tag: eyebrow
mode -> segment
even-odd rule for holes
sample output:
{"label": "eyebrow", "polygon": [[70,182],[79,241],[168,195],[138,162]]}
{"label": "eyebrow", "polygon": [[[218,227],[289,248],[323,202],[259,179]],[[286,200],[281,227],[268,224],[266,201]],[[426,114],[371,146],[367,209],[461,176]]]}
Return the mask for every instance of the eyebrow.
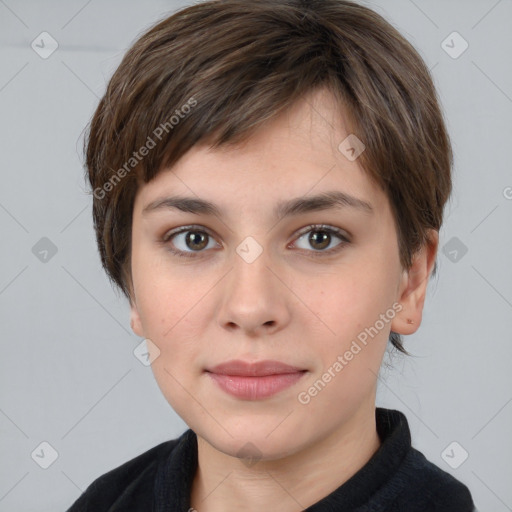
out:
{"label": "eyebrow", "polygon": [[[349,207],[367,214],[372,214],[374,210],[371,204],[366,201],[353,196],[341,191],[328,191],[317,195],[311,196],[303,196],[280,202],[275,206],[273,213],[276,218],[299,215],[310,212],[331,209]],[[171,196],[158,199],[145,206],[142,212],[143,215],[151,212],[163,210],[173,209],[188,213],[208,215],[222,217],[222,211],[218,206],[211,202],[203,199],[181,196]]]}

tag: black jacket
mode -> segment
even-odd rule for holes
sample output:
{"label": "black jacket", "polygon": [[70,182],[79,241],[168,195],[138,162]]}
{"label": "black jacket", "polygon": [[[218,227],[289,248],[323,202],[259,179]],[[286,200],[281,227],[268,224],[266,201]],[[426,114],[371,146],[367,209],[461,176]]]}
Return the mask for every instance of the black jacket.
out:
{"label": "black jacket", "polygon": [[[428,461],[420,452],[411,447],[410,431],[405,416],[399,411],[376,408],[377,429],[382,444],[370,460],[352,477],[330,494],[305,510],[313,512],[474,512],[475,508],[468,488],[449,474]],[[190,496],[191,486],[197,467],[197,436],[190,428],[178,438],[158,445],[96,479],[67,511],[70,512],[188,512],[190,507]]]}

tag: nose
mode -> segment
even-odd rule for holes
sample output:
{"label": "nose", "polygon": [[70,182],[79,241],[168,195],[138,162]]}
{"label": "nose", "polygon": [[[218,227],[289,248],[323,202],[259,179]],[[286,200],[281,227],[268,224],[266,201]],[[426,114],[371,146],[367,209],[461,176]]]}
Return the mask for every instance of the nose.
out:
{"label": "nose", "polygon": [[290,322],[290,292],[283,283],[287,281],[278,268],[270,260],[265,251],[254,261],[248,262],[237,254],[234,255],[232,269],[225,278],[220,292],[221,296],[218,314],[218,320],[222,328],[232,332],[239,331],[249,336],[256,336],[274,333],[284,328]]}

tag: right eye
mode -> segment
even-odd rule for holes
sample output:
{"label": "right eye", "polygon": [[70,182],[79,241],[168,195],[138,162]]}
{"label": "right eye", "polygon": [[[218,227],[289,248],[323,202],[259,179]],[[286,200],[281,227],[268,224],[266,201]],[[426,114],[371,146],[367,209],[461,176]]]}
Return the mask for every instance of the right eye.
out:
{"label": "right eye", "polygon": [[200,253],[204,252],[204,249],[209,249],[220,246],[214,240],[212,235],[200,227],[192,226],[186,226],[165,234],[162,241],[163,241],[170,252],[180,257],[195,257],[195,253]]}

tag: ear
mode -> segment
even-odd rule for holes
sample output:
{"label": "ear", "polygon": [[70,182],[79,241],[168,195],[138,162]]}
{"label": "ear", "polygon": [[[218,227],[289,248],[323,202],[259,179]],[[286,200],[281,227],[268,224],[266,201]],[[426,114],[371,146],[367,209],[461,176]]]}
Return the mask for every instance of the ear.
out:
{"label": "ear", "polygon": [[391,330],[397,333],[406,335],[414,333],[420,326],[422,318],[422,313],[429,279],[435,263],[439,240],[439,235],[437,230],[429,230],[428,236],[429,240],[413,257],[411,268],[403,271],[399,289],[398,301],[401,305],[402,309],[394,318],[391,325]]}
{"label": "ear", "polygon": [[134,333],[140,337],[145,338],[139,313],[136,303],[133,298],[130,302],[130,325]]}

